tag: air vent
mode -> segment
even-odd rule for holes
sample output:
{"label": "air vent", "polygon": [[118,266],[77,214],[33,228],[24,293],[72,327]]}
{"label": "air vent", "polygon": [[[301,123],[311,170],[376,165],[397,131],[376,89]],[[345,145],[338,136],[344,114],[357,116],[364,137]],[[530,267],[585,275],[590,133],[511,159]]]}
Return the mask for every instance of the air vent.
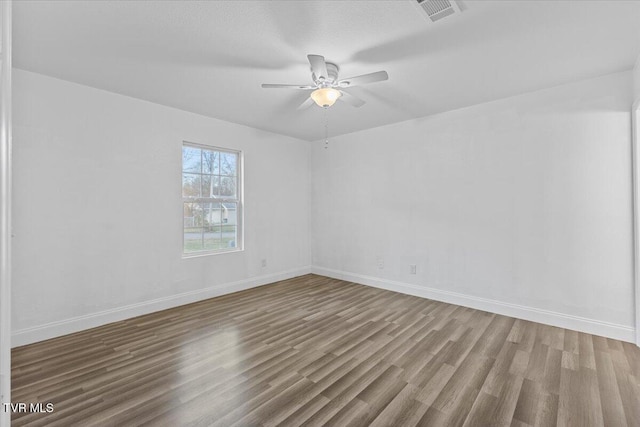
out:
{"label": "air vent", "polygon": [[414,0],[419,6],[423,13],[426,13],[429,19],[434,22],[451,15],[462,12],[458,3],[454,0]]}

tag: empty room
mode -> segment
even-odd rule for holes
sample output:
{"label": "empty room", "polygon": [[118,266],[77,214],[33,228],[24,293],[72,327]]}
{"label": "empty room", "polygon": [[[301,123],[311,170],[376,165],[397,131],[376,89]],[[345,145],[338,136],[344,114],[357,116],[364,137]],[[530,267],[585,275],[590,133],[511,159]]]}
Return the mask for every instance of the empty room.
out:
{"label": "empty room", "polygon": [[318,0],[236,1],[0,0],[0,395],[0,426],[640,426],[640,146],[640,1]]}

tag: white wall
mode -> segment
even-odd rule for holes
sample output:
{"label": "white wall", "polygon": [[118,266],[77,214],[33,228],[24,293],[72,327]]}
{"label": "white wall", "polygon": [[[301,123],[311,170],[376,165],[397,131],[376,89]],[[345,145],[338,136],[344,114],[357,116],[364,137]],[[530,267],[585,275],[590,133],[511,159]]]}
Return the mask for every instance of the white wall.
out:
{"label": "white wall", "polygon": [[640,55],[639,55],[636,61],[635,65],[633,69],[633,78],[634,82],[633,86],[634,92],[634,101],[639,101],[640,99]]}
{"label": "white wall", "polygon": [[[14,144],[13,345],[22,344],[132,316],[302,274],[309,272],[308,209],[308,143],[301,141],[16,69],[14,76]],[[183,140],[242,150],[245,162],[245,251],[187,259],[182,259],[181,146]],[[261,268],[262,259],[267,258],[268,268]]]}
{"label": "white wall", "polygon": [[[322,142],[311,144],[284,137],[16,69],[14,76],[14,346],[144,313],[306,273],[311,262],[318,273],[632,341],[633,315],[631,216],[630,113],[634,73],[625,72],[425,118],[332,138],[326,151]],[[243,150],[245,157],[246,239],[245,252],[181,259],[180,141],[184,140]],[[409,275],[409,264],[417,264],[417,275]],[[268,269],[259,267],[262,258],[268,259]],[[384,260],[384,269],[376,267],[378,257]],[[309,153],[312,175],[309,182]]]}
{"label": "white wall", "polygon": [[[313,272],[557,325],[632,341],[634,316],[632,278],[632,247],[630,127],[632,72],[628,71],[429,117],[332,138],[326,150],[322,141],[312,144],[312,236]],[[409,275],[409,264],[417,264],[417,275]],[[383,258],[384,269],[377,268],[377,258]]]}

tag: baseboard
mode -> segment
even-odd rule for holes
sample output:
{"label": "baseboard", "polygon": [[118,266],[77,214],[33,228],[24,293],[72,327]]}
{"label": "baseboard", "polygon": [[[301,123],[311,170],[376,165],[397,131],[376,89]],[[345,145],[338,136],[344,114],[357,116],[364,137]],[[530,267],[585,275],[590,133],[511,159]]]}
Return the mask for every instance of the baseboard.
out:
{"label": "baseboard", "polygon": [[260,276],[138,303],[23,329],[13,332],[12,337],[12,347],[25,345],[154,312],[272,283],[311,273],[425,298],[472,308],[508,316],[634,343],[635,339],[635,331],[632,327],[546,310],[432,288],[320,267],[311,266]]}
{"label": "baseboard", "polygon": [[320,267],[312,266],[311,273],[316,274],[369,286],[458,305],[472,308],[507,316],[587,333],[628,342],[635,343],[635,329],[632,327],[531,307],[484,298],[405,283]]}
{"label": "baseboard", "polygon": [[53,322],[19,330],[12,333],[12,347],[25,345],[99,326],[182,305],[252,288],[287,279],[304,275],[310,273],[310,266],[281,272],[254,277],[238,281],[183,293],[134,304]]}

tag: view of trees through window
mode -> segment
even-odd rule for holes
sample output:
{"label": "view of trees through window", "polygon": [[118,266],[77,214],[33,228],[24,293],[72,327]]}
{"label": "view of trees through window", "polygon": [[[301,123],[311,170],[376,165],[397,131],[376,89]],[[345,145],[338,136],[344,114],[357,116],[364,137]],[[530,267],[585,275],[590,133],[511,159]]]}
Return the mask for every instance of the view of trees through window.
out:
{"label": "view of trees through window", "polygon": [[239,153],[211,147],[211,148],[185,143],[182,150],[183,234],[183,253],[190,254],[201,252],[217,252],[235,250],[239,248],[240,207],[239,187]]}

